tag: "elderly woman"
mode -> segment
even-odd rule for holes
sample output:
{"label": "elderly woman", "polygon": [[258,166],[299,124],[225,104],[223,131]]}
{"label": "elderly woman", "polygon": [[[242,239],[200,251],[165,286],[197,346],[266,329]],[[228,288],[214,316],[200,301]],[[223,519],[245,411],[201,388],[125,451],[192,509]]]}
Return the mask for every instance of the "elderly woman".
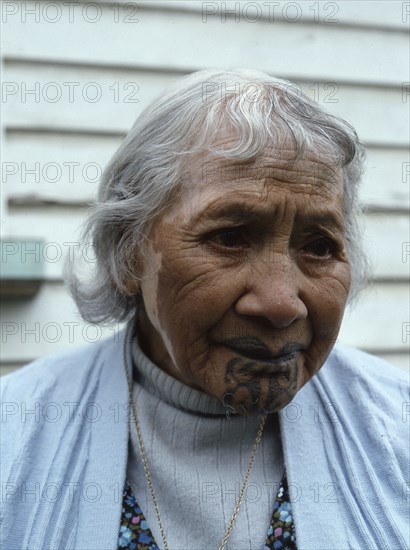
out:
{"label": "elderly woman", "polygon": [[346,304],[355,298],[366,281],[366,261],[360,245],[358,187],[364,154],[354,130],[345,122],[328,114],[289,83],[256,71],[201,71],[180,80],[143,112],[104,172],[97,204],[89,216],[85,237],[92,240],[97,259],[96,270],[87,281],[71,273],[70,286],[84,320],[102,323],[127,321],[126,330],[103,342],[38,361],[3,379],[2,539],[5,549],[248,549],[402,549],[408,546],[408,421],[403,404],[409,400],[404,375],[378,358],[335,344]]}

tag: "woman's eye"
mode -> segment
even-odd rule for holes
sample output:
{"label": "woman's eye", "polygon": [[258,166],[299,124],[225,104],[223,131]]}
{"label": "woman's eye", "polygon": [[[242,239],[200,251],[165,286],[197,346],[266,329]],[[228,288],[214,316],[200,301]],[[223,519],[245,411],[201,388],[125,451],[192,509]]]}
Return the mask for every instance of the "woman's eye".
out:
{"label": "woman's eye", "polygon": [[233,228],[219,231],[213,234],[210,238],[211,241],[219,245],[230,248],[237,248],[245,246],[246,242],[244,238],[243,233],[239,228],[237,229]]}
{"label": "woman's eye", "polygon": [[312,242],[305,246],[304,250],[311,254],[315,255],[315,256],[323,258],[331,256],[335,253],[337,247],[336,243],[331,240],[327,238],[323,237]]}

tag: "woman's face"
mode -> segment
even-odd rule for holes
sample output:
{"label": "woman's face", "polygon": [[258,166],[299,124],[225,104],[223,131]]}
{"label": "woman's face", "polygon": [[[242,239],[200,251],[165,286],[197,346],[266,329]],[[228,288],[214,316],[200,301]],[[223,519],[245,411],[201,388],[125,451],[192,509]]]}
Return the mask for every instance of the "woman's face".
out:
{"label": "woman's face", "polygon": [[143,260],[143,276],[140,288],[144,302],[139,313],[140,341],[145,353],[163,370],[188,385],[220,399],[229,408],[240,414],[252,414],[278,411],[288,404],[303,385],[319,370],[336,341],[348,294],[350,282],[350,266],[346,255],[342,207],[343,189],[341,171],[325,164],[308,152],[299,161],[292,161],[294,150],[269,150],[255,162],[241,163],[207,157],[193,159],[185,176],[182,188],[173,204],[154,226],[150,235],[151,243]]}

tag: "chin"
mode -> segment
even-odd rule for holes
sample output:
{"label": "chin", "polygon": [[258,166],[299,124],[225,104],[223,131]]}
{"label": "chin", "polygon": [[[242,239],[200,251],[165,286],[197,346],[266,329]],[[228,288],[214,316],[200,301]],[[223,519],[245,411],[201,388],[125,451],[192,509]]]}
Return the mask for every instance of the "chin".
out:
{"label": "chin", "polygon": [[[271,379],[263,381],[255,381],[239,387],[234,391],[226,391],[222,398],[222,402],[228,413],[243,415],[250,415],[269,414],[278,412],[289,404],[297,394],[298,388],[294,385],[289,386],[288,384],[281,385],[278,379]],[[255,391],[259,389],[258,393]]]}
{"label": "chin", "polygon": [[270,414],[279,411],[291,402],[303,384],[304,358],[298,354],[283,361],[266,361],[254,360],[238,355],[231,357],[227,363],[227,367],[224,376],[224,393],[218,392],[226,411],[234,414],[245,415]]}

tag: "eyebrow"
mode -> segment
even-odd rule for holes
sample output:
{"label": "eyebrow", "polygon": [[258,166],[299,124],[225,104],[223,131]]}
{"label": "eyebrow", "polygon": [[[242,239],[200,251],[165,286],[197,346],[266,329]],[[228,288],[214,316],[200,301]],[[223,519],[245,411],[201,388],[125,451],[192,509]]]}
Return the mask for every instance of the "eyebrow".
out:
{"label": "eyebrow", "polygon": [[[248,205],[240,203],[232,203],[228,205],[220,205],[219,207],[211,208],[209,207],[200,211],[192,220],[194,224],[203,220],[208,221],[228,221],[236,223],[250,223],[254,222],[271,223],[274,218],[274,214],[270,211],[263,209],[254,208]],[[344,232],[344,227],[338,216],[330,212],[319,213],[301,214],[296,216],[297,223],[304,226],[315,225],[322,225],[334,228],[341,232]]]}
{"label": "eyebrow", "polygon": [[345,227],[340,221],[339,217],[329,212],[325,212],[327,213],[309,214],[301,216],[297,216],[297,220],[304,225],[323,225],[328,227],[332,227],[336,229],[341,232],[345,232]]}
{"label": "eyebrow", "polygon": [[257,211],[248,205],[241,203],[231,203],[228,205],[221,205],[213,208],[208,206],[208,207],[202,210],[194,216],[192,222],[195,223],[202,220],[225,220],[239,223],[244,222],[248,222],[263,218],[272,219],[272,216],[265,211]]}

